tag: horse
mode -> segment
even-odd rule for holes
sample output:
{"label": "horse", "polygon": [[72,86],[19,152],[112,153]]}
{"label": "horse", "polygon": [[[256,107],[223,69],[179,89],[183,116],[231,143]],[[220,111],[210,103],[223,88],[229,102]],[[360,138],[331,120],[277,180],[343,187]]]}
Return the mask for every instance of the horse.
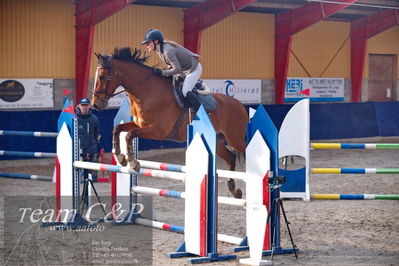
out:
{"label": "horse", "polygon": [[[115,94],[115,90],[120,86],[124,88],[130,101],[130,110],[133,121],[115,126],[113,130],[113,153],[120,164],[124,166],[128,166],[137,171],[141,168],[133,153],[132,141],[135,137],[159,140],[172,140],[182,142],[186,141],[186,125],[190,122],[187,115],[181,116],[182,112],[186,113],[191,112],[185,107],[182,111],[173,95],[173,83],[171,78],[163,77],[152,73],[152,67],[145,64],[149,57],[136,48],[123,47],[125,48],[115,48],[111,56],[95,53],[98,60],[98,64],[95,76],[93,95],[91,101],[94,108],[98,110],[102,110],[107,107],[109,99]],[[209,113],[211,121],[217,134],[217,155],[226,162],[230,171],[235,171],[237,155],[245,153],[246,144],[245,137],[248,120],[248,114],[241,102],[234,98],[220,93],[213,94],[217,104],[217,110]],[[120,153],[119,136],[121,131],[126,132],[127,152],[126,156]],[[229,179],[227,183],[229,191],[237,198],[242,198],[242,191],[235,188],[235,183],[233,179]],[[231,147],[231,152],[226,146],[226,142]]]}

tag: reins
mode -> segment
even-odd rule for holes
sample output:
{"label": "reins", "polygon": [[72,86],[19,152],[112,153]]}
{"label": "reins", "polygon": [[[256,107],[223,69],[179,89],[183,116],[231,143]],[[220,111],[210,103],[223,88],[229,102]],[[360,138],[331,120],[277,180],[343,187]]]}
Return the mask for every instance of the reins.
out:
{"label": "reins", "polygon": [[[112,57],[110,57],[106,59],[108,60],[106,61],[102,61],[101,66],[102,64],[102,68],[107,70],[107,74],[105,88],[93,92],[93,94],[97,96],[100,100],[104,102],[108,102],[111,98],[124,92],[126,92],[126,88],[121,91],[114,93],[111,95],[108,94],[108,89],[110,85],[111,79],[111,71],[115,70],[114,69],[112,65]],[[140,86],[150,78],[150,77],[155,76],[150,72],[146,77],[139,82],[138,86]],[[114,71],[113,73],[114,73],[115,78],[119,81],[117,82],[121,83]],[[106,98],[99,95],[101,93],[106,94]]]}

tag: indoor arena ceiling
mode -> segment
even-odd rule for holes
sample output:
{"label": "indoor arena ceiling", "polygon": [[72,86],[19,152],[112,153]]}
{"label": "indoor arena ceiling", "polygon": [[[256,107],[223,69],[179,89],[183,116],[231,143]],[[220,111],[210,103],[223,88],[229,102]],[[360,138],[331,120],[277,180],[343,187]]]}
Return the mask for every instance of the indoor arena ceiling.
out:
{"label": "indoor arena ceiling", "polygon": [[[330,17],[332,18],[353,20],[388,8],[391,9],[399,9],[399,0],[359,0],[348,7]],[[285,12],[299,7],[313,2],[338,3],[338,0],[257,0],[241,10],[247,12],[268,13],[277,14]],[[171,0],[167,1],[163,0],[138,0],[132,4],[163,6],[171,7],[188,8],[207,1],[208,0]]]}

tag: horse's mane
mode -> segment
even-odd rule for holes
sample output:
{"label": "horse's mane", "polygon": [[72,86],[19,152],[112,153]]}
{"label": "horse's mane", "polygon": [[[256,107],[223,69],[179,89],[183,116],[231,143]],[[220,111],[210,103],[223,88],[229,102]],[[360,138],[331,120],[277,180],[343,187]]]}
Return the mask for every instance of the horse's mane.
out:
{"label": "horse's mane", "polygon": [[146,66],[145,64],[148,60],[150,56],[147,56],[145,51],[144,53],[136,48],[133,49],[129,47],[124,47],[122,48],[115,48],[112,54],[112,58],[124,61]]}

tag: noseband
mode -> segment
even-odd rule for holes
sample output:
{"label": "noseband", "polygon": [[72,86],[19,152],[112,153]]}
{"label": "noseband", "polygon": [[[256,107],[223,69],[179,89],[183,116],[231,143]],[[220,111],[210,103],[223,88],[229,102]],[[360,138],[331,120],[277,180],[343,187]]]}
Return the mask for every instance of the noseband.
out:
{"label": "noseband", "polygon": [[[112,57],[107,57],[106,60],[101,61],[101,64],[103,70],[104,68],[107,72],[106,77],[106,83],[104,89],[95,90],[93,91],[93,95],[94,95],[104,102],[108,102],[110,98],[111,98],[126,91],[124,90],[120,91],[120,92],[109,94],[108,91],[110,85],[112,72],[114,69],[112,65]],[[114,74],[115,78],[119,81],[117,77],[114,72]],[[104,97],[99,94],[105,94],[106,96]]]}

